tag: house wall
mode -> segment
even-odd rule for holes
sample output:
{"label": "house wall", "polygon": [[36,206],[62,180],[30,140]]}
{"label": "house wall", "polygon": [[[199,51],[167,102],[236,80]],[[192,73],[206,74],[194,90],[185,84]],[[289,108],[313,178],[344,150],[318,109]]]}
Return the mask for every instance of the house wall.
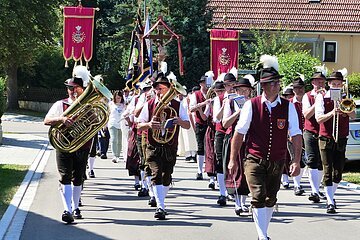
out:
{"label": "house wall", "polygon": [[323,60],[322,49],[322,42],[327,41],[333,41],[337,42],[337,59],[335,63],[331,62],[323,62],[329,71],[338,70],[344,68],[344,67],[348,69],[349,74],[356,72],[360,72],[360,35],[340,34],[331,34],[321,33],[315,34],[299,33],[297,37],[308,38],[318,38],[321,44],[317,44],[321,47],[318,52],[321,52],[320,60]]}

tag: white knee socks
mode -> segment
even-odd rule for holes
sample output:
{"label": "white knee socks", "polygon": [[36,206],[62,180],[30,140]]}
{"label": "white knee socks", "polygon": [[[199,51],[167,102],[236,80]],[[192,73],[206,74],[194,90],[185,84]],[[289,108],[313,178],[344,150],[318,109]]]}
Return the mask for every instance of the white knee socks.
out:
{"label": "white knee socks", "polygon": [[70,184],[65,185],[61,184],[59,190],[60,190],[61,198],[63,202],[63,205],[65,210],[71,213],[72,211],[71,201],[72,199],[72,188]]}
{"label": "white knee socks", "polygon": [[157,204],[158,208],[160,208],[165,209],[165,205],[164,202],[165,198],[164,193],[164,188],[163,190],[164,186],[162,185],[154,185],[153,188],[154,194]]}
{"label": "white knee socks", "polygon": [[265,208],[253,208],[253,216],[257,232],[260,240],[268,239],[267,238],[267,230],[268,224],[267,213],[267,209]]}
{"label": "white knee socks", "polygon": [[92,170],[94,169],[94,163],[96,158],[94,157],[89,157],[88,160],[89,165],[89,169]]}
{"label": "white knee socks", "polygon": [[82,188],[82,186],[72,186],[72,193],[73,191],[72,198],[72,204],[73,210],[77,209],[79,206],[79,202],[81,194]]}
{"label": "white knee socks", "polygon": [[304,171],[304,168],[301,168],[300,170],[300,174],[298,176],[294,177],[293,176],[294,186],[296,187],[300,187],[301,183],[301,179],[303,175]]}
{"label": "white knee socks", "polygon": [[197,155],[198,171],[198,173],[202,173],[203,171],[203,167],[205,156],[203,155]]}
{"label": "white knee socks", "polygon": [[220,173],[217,173],[217,179],[219,186],[220,195],[225,196],[226,196],[226,188],[225,183],[224,174]]}
{"label": "white knee socks", "polygon": [[319,191],[319,173],[318,169],[309,169],[309,179],[312,191],[312,193],[317,193],[318,195]]}

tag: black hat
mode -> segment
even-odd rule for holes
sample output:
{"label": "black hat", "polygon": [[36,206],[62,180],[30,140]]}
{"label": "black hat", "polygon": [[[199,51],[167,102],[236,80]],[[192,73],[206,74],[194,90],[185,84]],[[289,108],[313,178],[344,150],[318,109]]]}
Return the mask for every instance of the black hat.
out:
{"label": "black hat", "polygon": [[225,87],[223,82],[219,81],[215,81],[214,86],[213,84],[213,89],[216,90],[225,90]]}
{"label": "black hat", "polygon": [[83,88],[83,82],[82,78],[74,77],[69,79],[68,79],[63,83],[67,86],[79,86]]}
{"label": "black hat", "polygon": [[311,78],[309,79],[312,80],[317,79],[321,79],[326,80],[326,78],[323,74],[322,72],[315,72]]}
{"label": "black hat", "polygon": [[248,87],[253,89],[253,88],[249,80],[249,79],[241,77],[240,77],[235,86],[236,87]]}
{"label": "black hat", "polygon": [[276,69],[272,67],[268,67],[270,68],[264,68],[260,70],[260,83],[265,83],[270,82],[281,79],[283,76],[284,75],[280,75]]}
{"label": "black hat", "polygon": [[231,73],[227,73],[224,77],[224,82],[225,84],[228,83],[236,82],[236,77]]}
{"label": "black hat", "polygon": [[290,95],[294,95],[293,88],[289,87],[287,88],[286,88],[284,92],[282,94],[283,96]]}
{"label": "black hat", "polygon": [[200,87],[199,86],[195,86],[192,88],[192,92],[194,92],[200,90]]}
{"label": "black hat", "polygon": [[296,88],[300,88],[305,86],[305,84],[303,80],[299,77],[293,80],[293,87]]}
{"label": "black hat", "polygon": [[203,75],[204,76],[201,76],[200,80],[199,78],[199,83],[203,82],[207,80],[207,76]]}
{"label": "black hat", "polygon": [[170,86],[170,82],[169,81],[162,72],[159,72],[157,76],[156,81],[154,82],[152,86],[155,88],[157,85],[161,83],[161,84],[165,84],[169,86]]}
{"label": "black hat", "polygon": [[327,81],[336,80],[345,81],[345,80],[341,72],[336,71],[336,72],[331,73],[331,75],[326,79]]}

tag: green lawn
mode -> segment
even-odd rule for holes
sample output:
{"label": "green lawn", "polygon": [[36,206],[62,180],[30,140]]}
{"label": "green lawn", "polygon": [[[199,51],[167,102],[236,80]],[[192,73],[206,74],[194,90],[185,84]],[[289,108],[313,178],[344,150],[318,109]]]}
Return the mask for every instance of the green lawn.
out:
{"label": "green lawn", "polygon": [[5,212],[13,197],[21,183],[28,170],[28,166],[20,165],[0,164],[0,219]]}
{"label": "green lawn", "polygon": [[343,180],[349,182],[357,184],[360,184],[360,161],[348,161],[350,162],[346,162],[343,174]]}

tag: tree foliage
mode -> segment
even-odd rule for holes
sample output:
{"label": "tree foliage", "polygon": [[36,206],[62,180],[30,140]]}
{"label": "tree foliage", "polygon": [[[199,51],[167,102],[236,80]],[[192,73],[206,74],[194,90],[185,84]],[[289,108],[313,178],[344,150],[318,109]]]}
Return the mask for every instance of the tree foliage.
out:
{"label": "tree foliage", "polygon": [[360,98],[360,73],[353,73],[348,76],[349,84],[348,88],[349,90],[349,94],[354,98]]}
{"label": "tree foliage", "polygon": [[321,64],[320,60],[316,58],[311,56],[307,51],[290,51],[285,53],[281,53],[278,57],[280,74],[284,75],[282,81],[283,87],[289,84],[302,73],[305,77],[305,81],[310,79],[314,72],[314,67]]}
{"label": "tree foliage", "polygon": [[256,69],[261,55],[265,54],[277,56],[293,51],[301,51],[302,45],[291,40],[295,37],[293,32],[292,34],[288,31],[284,31],[279,29],[275,31],[268,30],[250,29],[250,42],[242,42],[242,46],[246,53],[244,56],[240,56],[241,67],[245,69]]}

